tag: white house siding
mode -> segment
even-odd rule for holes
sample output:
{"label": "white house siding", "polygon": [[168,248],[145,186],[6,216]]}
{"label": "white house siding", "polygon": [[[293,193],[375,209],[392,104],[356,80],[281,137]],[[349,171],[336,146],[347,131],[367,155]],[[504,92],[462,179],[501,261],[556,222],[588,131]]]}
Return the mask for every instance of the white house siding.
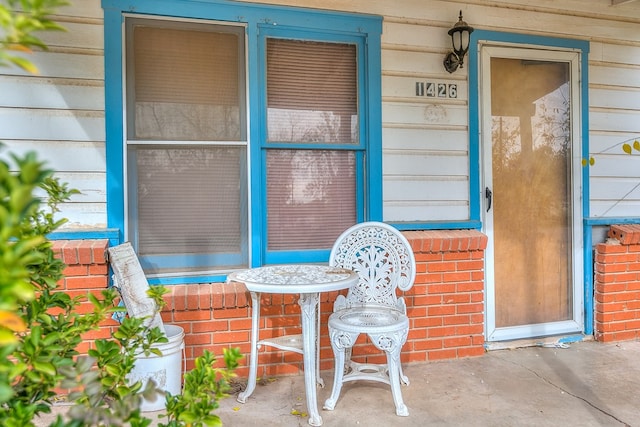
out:
{"label": "white house siding", "polygon": [[591,152],[595,162],[591,170],[591,215],[595,217],[640,217],[640,153],[636,152],[631,156],[623,153],[621,145],[625,141],[631,143],[636,139],[640,140],[640,30],[639,20],[640,14],[636,10],[634,29],[624,34],[615,33],[618,39],[609,39],[592,43],[592,51],[590,57],[590,102]]}
{"label": "white house siding", "polygon": [[[595,164],[591,169],[591,215],[595,217],[640,217],[640,189],[635,187],[640,181],[640,152],[631,157],[622,153],[621,142],[640,136],[640,0],[612,7],[611,0],[463,0],[430,1],[426,0],[339,0],[263,1],[253,2],[383,15],[382,55],[384,220],[392,222],[423,220],[464,220],[469,218],[468,101],[467,67],[449,75],[441,64],[450,42],[447,30],[455,23],[460,9],[468,23],[478,29],[587,40],[592,44],[589,57],[590,145]],[[74,0],[72,7],[64,9],[58,20],[69,29],[69,33],[46,35],[51,51],[34,55],[42,74],[35,78],[13,70],[2,70],[0,77],[0,139],[7,141],[14,151],[37,149],[70,184],[83,192],[62,212],[75,226],[98,227],[106,224],[105,203],[104,113],[101,9],[99,0]],[[429,98],[415,96],[416,81],[458,84],[458,98]]]}
{"label": "white house siding", "polygon": [[68,228],[106,228],[105,141],[104,102],[103,16],[99,0],[73,0],[73,6],[62,8],[54,19],[65,27],[68,31],[42,33],[41,37],[49,47],[48,51],[35,53],[29,57],[39,69],[39,74],[34,76],[15,68],[4,68],[0,70],[0,138],[8,147],[8,151],[19,153],[35,150],[48,167],[54,169],[62,181],[81,191],[80,195],[74,196],[71,201],[63,206],[61,215],[69,219]]}

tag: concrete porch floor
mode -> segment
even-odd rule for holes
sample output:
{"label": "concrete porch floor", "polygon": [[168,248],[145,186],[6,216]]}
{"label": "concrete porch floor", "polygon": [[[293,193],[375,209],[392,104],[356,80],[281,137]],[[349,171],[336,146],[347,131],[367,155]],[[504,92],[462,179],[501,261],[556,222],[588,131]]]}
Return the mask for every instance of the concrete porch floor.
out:
{"label": "concrete porch floor", "polygon": [[[405,374],[409,376],[411,384],[402,388],[404,400],[410,411],[410,417],[396,417],[390,389],[382,384],[363,382],[345,385],[335,411],[322,410],[323,401],[331,394],[332,372],[322,372],[327,387],[318,389],[319,410],[325,426],[537,426],[640,426],[640,341],[608,344],[589,341],[570,344],[568,348],[550,347],[533,347],[491,351],[480,357],[405,366]],[[238,403],[234,395],[221,401],[218,413],[226,427],[265,426],[307,426],[303,376],[270,378],[259,385],[245,404]],[[37,426],[45,426],[49,423],[44,417]],[[54,412],[64,411],[64,406],[59,406]]]}

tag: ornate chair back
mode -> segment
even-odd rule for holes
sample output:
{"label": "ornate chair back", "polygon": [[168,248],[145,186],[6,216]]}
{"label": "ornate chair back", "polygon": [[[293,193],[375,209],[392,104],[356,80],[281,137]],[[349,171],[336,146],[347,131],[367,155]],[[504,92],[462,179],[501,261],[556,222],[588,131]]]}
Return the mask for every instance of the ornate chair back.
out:
{"label": "ornate chair back", "polygon": [[357,285],[351,287],[346,298],[340,298],[334,307],[334,311],[341,308],[365,305],[378,305],[390,307],[406,312],[403,298],[398,298],[396,290],[407,291],[412,287],[415,279],[415,261],[413,252],[407,239],[396,229],[386,224],[378,222],[365,222],[354,226],[345,231],[335,242],[330,255],[330,265],[337,267],[352,269],[359,275],[359,281]]}

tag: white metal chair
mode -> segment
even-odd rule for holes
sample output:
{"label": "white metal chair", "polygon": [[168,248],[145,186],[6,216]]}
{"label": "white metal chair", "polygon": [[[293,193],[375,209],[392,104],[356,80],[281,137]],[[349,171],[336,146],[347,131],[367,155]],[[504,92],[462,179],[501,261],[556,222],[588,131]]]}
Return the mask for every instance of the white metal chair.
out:
{"label": "white metal chair", "polygon": [[[400,359],[400,351],[406,341],[409,329],[409,320],[406,314],[406,305],[402,297],[397,298],[396,289],[407,291],[412,287],[415,279],[415,259],[408,241],[398,230],[386,224],[378,222],[365,222],[349,228],[335,242],[330,255],[330,266],[352,269],[360,276],[359,282],[349,289],[347,296],[340,295],[334,304],[334,311],[329,318],[328,328],[335,359],[334,383],[331,396],[325,401],[324,408],[330,410],[334,409],[340,394],[343,383],[356,380],[370,380],[390,384],[397,415],[408,416],[408,409],[403,402],[400,383],[409,384],[408,378],[403,374]],[[358,363],[351,360],[351,350],[361,333],[367,334],[374,345],[386,353],[387,364]]]}

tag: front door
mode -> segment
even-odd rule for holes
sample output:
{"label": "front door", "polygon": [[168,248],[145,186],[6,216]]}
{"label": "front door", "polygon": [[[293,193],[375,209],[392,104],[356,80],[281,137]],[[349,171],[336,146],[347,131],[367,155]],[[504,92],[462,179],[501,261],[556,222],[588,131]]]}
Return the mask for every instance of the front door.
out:
{"label": "front door", "polygon": [[580,166],[578,75],[579,52],[481,45],[482,150],[484,231],[489,237],[486,272],[487,288],[486,335],[488,342],[545,336],[582,331],[581,265]]}

